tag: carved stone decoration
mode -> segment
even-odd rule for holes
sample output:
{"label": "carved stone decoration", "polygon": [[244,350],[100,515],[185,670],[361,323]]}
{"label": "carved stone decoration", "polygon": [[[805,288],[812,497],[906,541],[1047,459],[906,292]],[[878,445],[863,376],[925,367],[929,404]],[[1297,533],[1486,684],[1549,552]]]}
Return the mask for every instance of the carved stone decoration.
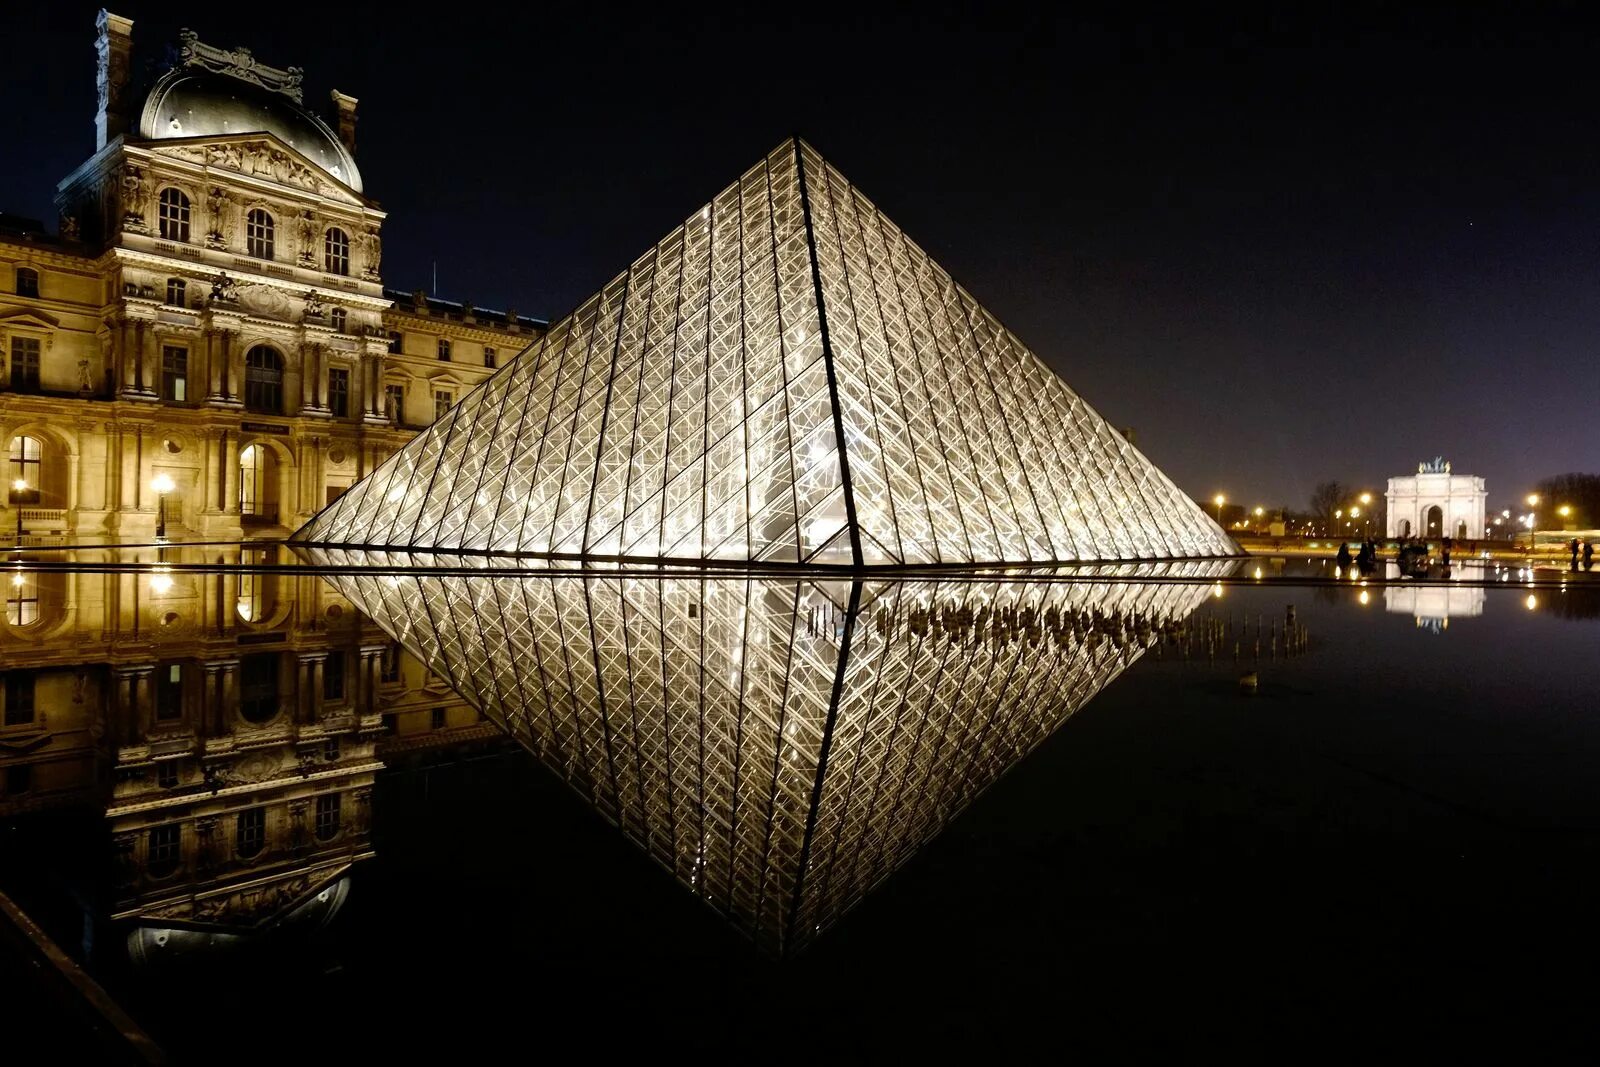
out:
{"label": "carved stone decoration", "polygon": [[304,313],[307,318],[322,318],[325,313],[325,307],[315,290],[308,290],[305,297],[305,308]]}
{"label": "carved stone decoration", "polygon": [[298,260],[300,265],[306,267],[315,267],[315,257],[316,225],[313,213],[309,209],[302,212],[298,220],[299,253]]}
{"label": "carved stone decoration", "polygon": [[271,751],[257,751],[240,759],[232,765],[220,769],[215,777],[225,785],[232,785],[258,783],[277,777],[281,764],[281,754]]}
{"label": "carved stone decoration", "polygon": [[258,62],[249,48],[241,46],[230,50],[204,44],[193,30],[184,29],[179,32],[178,64],[188,68],[197,68],[223,74],[253,83],[270,91],[281,93],[298,103],[303,102],[303,70],[297,67],[275,68]]}
{"label": "carved stone decoration", "polygon": [[166,145],[153,149],[157,154],[262,177],[346,202],[355,202],[350,193],[323,176],[322,172],[299,161],[289,154],[263,141],[231,142],[207,145]]}
{"label": "carved stone decoration", "polygon": [[259,284],[245,284],[238,287],[237,301],[248,311],[259,316],[289,320],[291,308],[289,297],[279,289],[271,286]]}
{"label": "carved stone decoration", "polygon": [[59,216],[58,229],[60,235],[63,240],[75,242],[80,240],[80,225],[77,217],[73,214],[64,213]]}
{"label": "carved stone decoration", "polygon": [[207,246],[214,249],[222,249],[226,247],[230,236],[231,226],[231,210],[232,202],[227,190],[213,185],[207,194],[206,203],[209,222],[209,230],[206,237]]}
{"label": "carved stone decoration", "polygon": [[130,232],[147,233],[149,229],[145,216],[150,194],[150,186],[142,170],[138,167],[129,165],[125,168],[121,177],[121,200],[123,216],[123,229]]}
{"label": "carved stone decoration", "polygon": [[361,237],[361,245],[363,252],[365,265],[363,271],[364,277],[370,280],[375,280],[379,278],[381,262],[381,241],[377,227],[367,227]]}
{"label": "carved stone decoration", "polygon": [[238,303],[239,299],[238,287],[225,271],[221,271],[213,282],[210,297],[210,301],[214,303]]}

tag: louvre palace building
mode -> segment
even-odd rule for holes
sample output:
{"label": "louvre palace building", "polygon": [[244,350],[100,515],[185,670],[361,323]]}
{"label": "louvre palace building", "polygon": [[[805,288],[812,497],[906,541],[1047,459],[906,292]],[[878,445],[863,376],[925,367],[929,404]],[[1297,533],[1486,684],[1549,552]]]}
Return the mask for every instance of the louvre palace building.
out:
{"label": "louvre palace building", "polygon": [[244,49],[213,48],[188,31],[164,50],[134,49],[132,21],[103,11],[97,21],[98,91],[94,152],[57,186],[58,227],[0,214],[0,439],[7,457],[4,521],[34,544],[148,541],[155,532],[158,501],[151,485],[172,481],[165,507],[172,540],[281,536],[291,531],[381,462],[508,358],[542,335],[543,322],[384,288],[382,269],[383,208],[368,196],[356,156],[356,98],[333,91],[322,116],[303,98],[301,70],[267,66]]}

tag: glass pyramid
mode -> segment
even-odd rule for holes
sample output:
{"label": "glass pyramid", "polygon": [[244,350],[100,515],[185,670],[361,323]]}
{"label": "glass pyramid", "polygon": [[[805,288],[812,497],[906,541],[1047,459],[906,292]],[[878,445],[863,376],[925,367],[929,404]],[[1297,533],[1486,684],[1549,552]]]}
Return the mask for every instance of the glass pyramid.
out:
{"label": "glass pyramid", "polygon": [[924,566],[1235,556],[1236,545],[1208,516],[803,141],[785,142],[323,512],[294,535],[300,542],[613,560]]}
{"label": "glass pyramid", "polygon": [[804,946],[913,855],[974,799],[1157,642],[1174,633],[1232,563],[1200,561],[1098,568],[1071,581],[971,580],[864,581],[716,576],[648,577],[476,570],[459,556],[460,571],[384,569],[416,562],[396,554],[309,549],[312,562],[339,568],[327,576],[340,592],[510,734],[681,883],[769,951],[782,955]]}

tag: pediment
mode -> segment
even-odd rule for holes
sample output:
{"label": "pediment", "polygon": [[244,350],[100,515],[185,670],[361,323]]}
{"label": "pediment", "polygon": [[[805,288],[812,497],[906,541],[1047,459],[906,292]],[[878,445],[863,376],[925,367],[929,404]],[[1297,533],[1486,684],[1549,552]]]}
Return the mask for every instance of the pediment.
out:
{"label": "pediment", "polygon": [[53,330],[59,328],[60,320],[55,317],[33,309],[25,308],[18,308],[9,310],[0,310],[0,325],[29,327],[41,330]]}
{"label": "pediment", "polygon": [[149,142],[144,147],[152,154],[237,172],[309,192],[358,207],[368,205],[366,199],[292,147],[270,133],[253,133],[224,137],[200,137]]}

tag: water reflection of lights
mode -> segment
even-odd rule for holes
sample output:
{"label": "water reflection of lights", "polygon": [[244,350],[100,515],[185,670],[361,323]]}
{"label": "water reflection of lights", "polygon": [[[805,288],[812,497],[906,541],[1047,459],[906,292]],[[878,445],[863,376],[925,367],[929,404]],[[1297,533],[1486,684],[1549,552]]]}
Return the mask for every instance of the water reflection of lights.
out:
{"label": "water reflection of lights", "polygon": [[1538,606],[1538,600],[1537,596],[1533,594],[1529,594],[1526,599],[1525,604],[1527,609],[1530,611],[1536,610]]}

